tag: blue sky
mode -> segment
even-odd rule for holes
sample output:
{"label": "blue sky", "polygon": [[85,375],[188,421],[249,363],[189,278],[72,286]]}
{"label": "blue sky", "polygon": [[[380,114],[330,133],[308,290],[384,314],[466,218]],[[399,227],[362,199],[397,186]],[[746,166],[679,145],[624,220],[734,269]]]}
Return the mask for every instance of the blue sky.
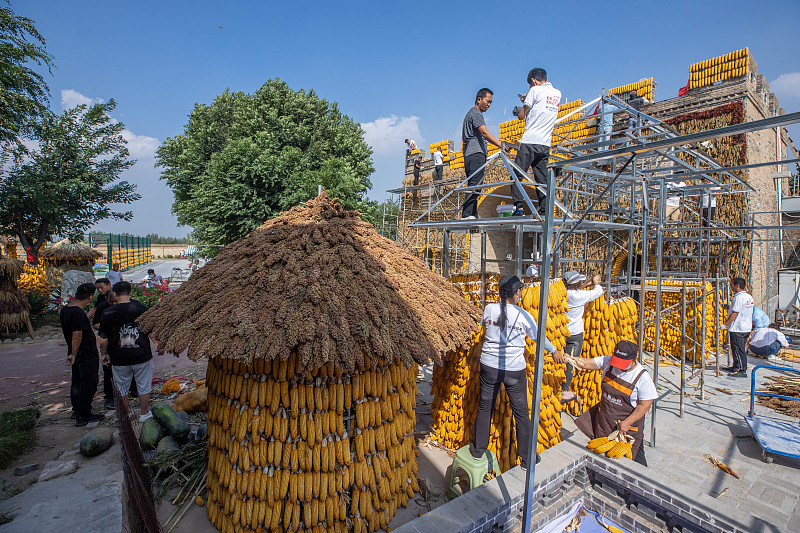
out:
{"label": "blue sky", "polygon": [[[382,200],[386,189],[399,186],[402,175],[403,138],[412,137],[422,146],[441,140],[458,138],[461,122],[479,87],[488,86],[495,92],[494,105],[484,116],[492,129],[509,118],[530,67],[546,67],[550,79],[568,100],[595,98],[600,90],[654,76],[659,100],[673,97],[687,80],[689,64],[747,46],[787,112],[800,111],[800,11],[796,0],[755,4],[751,1],[595,2],[461,2],[455,3],[359,2],[156,1],[120,2],[38,0],[23,2],[16,0],[11,4],[16,13],[34,19],[57,66],[49,81],[54,111],[81,102],[113,98],[119,103],[113,117],[125,123],[132,153],[140,161],[125,177],[137,184],[143,199],[133,205],[133,223],[109,221],[97,225],[100,230],[184,236],[190,228],[179,228],[170,212],[172,196],[153,166],[153,151],[165,138],[181,133],[195,102],[208,103],[226,88],[250,93],[270,78],[279,77],[295,89],[314,89],[321,97],[338,102],[341,110],[363,125],[374,152],[371,198]],[[796,145],[800,145],[800,126],[790,129]]]}

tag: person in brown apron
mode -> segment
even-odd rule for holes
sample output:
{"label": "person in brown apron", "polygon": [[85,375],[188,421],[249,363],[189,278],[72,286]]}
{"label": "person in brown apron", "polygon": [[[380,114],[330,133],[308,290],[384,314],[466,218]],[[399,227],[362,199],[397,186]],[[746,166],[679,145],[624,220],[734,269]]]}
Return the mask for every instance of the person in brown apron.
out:
{"label": "person in brown apron", "polygon": [[591,439],[607,436],[616,430],[634,437],[632,452],[635,461],[647,467],[642,441],[644,430],[644,418],[656,396],[656,389],[647,371],[635,361],[639,349],[635,343],[628,341],[621,341],[616,344],[613,356],[593,358],[566,357],[567,362],[582,370],[601,370],[607,367],[601,385],[601,401],[575,419],[577,427]]}

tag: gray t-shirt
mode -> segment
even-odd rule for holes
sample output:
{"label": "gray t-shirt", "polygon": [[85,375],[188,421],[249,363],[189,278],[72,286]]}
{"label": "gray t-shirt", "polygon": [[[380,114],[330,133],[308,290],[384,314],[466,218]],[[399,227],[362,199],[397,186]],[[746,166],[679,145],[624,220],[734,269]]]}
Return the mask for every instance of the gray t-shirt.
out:
{"label": "gray t-shirt", "polygon": [[480,153],[487,154],[486,140],[477,129],[481,126],[485,126],[483,115],[474,105],[467,114],[464,120],[462,130],[462,142],[463,158],[475,153]]}

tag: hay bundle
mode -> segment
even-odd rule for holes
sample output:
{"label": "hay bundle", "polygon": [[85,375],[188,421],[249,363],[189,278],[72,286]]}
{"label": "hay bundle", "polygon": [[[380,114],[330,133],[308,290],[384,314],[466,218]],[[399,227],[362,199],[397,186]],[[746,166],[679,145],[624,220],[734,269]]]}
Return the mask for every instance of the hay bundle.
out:
{"label": "hay bundle", "polygon": [[29,320],[30,306],[26,296],[17,288],[16,281],[23,272],[23,262],[7,256],[0,256],[0,328],[7,333],[11,330],[18,330],[24,326],[28,328],[29,333],[33,336],[32,328]]}
{"label": "hay bundle", "polygon": [[429,270],[426,264],[388,239],[379,236],[372,226],[324,194],[271,220],[245,238],[225,248],[218,257],[140,318],[140,328],[159,340],[159,351],[178,353],[186,349],[193,360],[209,356],[207,376],[209,417],[208,516],[220,530],[309,530],[313,529],[371,531],[384,528],[417,488],[417,463],[414,437],[417,365],[466,343],[480,311],[468,303],[446,281]]}

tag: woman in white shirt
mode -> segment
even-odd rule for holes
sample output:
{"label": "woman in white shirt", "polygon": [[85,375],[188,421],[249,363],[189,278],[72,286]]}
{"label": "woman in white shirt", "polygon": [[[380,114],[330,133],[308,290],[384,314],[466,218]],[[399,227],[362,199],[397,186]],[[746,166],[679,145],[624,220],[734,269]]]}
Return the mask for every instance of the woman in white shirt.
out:
{"label": "woman in white shirt", "polygon": [[772,323],[766,327],[754,329],[750,335],[748,342],[750,351],[757,356],[766,358],[769,361],[775,362],[780,360],[777,355],[783,347],[788,346],[788,342],[785,336],[776,324]]}
{"label": "woman in white shirt", "polygon": [[[569,320],[567,326],[570,335],[566,340],[564,353],[571,356],[579,357],[582,350],[584,331],[583,315],[586,304],[602,297],[604,290],[600,284],[600,276],[596,275],[589,281],[585,275],[573,270],[564,274],[564,280],[567,291],[567,299],[568,307],[567,316]],[[561,402],[574,401],[577,397],[570,389],[573,376],[573,369],[572,365],[567,365],[565,372],[565,381],[562,385]],[[565,362],[562,358],[554,358],[556,362],[561,363]],[[591,290],[583,290],[589,286],[594,286]]]}
{"label": "woman in white shirt", "polygon": [[[473,442],[470,446],[470,451],[475,460],[482,460],[488,448],[492,413],[501,384],[505,387],[513,412],[517,437],[517,452],[522,460],[523,468],[527,468],[531,431],[531,421],[528,408],[525,350],[527,337],[535,341],[537,337],[537,324],[532,315],[515,304],[521,299],[521,291],[524,286],[517,276],[505,276],[498,282],[500,302],[487,304],[481,322],[485,330],[485,338],[482,348],[480,364],[480,401],[475,423]],[[543,339],[545,350],[563,358],[563,353],[556,349],[547,338]]]}

